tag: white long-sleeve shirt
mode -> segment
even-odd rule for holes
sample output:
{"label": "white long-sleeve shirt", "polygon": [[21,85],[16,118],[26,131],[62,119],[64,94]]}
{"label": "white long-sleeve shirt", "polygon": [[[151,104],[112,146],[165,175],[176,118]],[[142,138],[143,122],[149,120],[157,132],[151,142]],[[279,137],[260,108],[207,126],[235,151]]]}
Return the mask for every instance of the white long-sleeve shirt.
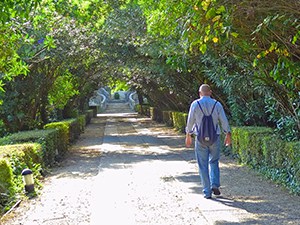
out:
{"label": "white long-sleeve shirt", "polygon": [[[216,100],[215,100],[208,96],[204,96],[192,102],[189,112],[188,116],[186,129],[186,133],[194,134],[198,135],[198,127],[199,127],[202,120],[203,114],[197,102],[198,101],[199,101],[203,110],[205,114],[206,115],[210,115],[211,112]],[[227,117],[226,116],[223,107],[220,102],[217,102],[217,103],[212,114],[213,121],[215,126],[217,130],[217,134],[221,134],[220,124],[221,124],[222,130],[225,134],[226,133],[230,132],[230,128]]]}

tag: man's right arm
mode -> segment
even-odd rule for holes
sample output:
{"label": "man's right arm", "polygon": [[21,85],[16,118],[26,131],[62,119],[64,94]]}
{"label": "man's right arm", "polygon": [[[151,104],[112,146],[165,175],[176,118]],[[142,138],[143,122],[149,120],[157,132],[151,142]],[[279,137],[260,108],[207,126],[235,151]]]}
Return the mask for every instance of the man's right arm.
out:
{"label": "man's right arm", "polygon": [[231,132],[230,128],[229,123],[224,110],[222,105],[219,102],[219,111],[218,109],[219,113],[219,120],[221,123],[222,128],[224,133],[226,133],[226,134]]}
{"label": "man's right arm", "polygon": [[221,123],[222,128],[224,133],[226,134],[224,142],[225,146],[230,146],[231,144],[231,132],[229,123],[224,110],[222,105],[220,104],[221,108],[220,106],[219,117],[219,119]]}
{"label": "man's right arm", "polygon": [[191,134],[192,135],[194,131],[195,118],[193,106],[193,103],[192,103],[189,110],[187,122],[186,129],[185,128],[186,133],[186,137],[185,141],[186,147],[190,147],[192,143],[192,138]]}

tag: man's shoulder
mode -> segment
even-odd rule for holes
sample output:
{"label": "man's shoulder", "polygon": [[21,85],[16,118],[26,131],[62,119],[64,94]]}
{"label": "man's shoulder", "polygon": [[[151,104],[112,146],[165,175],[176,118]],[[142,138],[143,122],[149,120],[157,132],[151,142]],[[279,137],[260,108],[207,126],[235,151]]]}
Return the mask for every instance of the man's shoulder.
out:
{"label": "man's shoulder", "polygon": [[196,99],[190,104],[192,105],[197,104],[198,101],[200,101],[200,99]]}
{"label": "man's shoulder", "polygon": [[198,99],[200,103],[204,102],[203,103],[205,102],[214,103],[218,100],[212,99],[214,98],[203,96],[205,97],[203,97],[199,99]]}

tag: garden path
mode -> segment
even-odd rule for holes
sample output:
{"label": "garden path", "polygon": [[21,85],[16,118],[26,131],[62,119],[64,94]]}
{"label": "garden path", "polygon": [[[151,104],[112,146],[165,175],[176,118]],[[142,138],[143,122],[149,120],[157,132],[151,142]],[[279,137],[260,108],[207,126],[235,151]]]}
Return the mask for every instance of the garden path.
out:
{"label": "garden path", "polygon": [[6,225],[113,225],[119,224],[126,225],[227,225],[242,224],[246,225],[261,224],[281,224],[300,225],[300,197],[291,195],[288,191],[263,178],[247,167],[239,165],[230,158],[222,156],[220,165],[221,169],[222,195],[209,200],[202,198],[201,185],[193,150],[184,146],[184,135],[178,133],[162,124],[155,123],[149,118],[142,117],[131,111],[126,103],[110,103],[107,110],[93,119],[79,139],[71,148],[68,156],[59,166],[53,169],[50,176],[46,177],[44,187],[38,197],[24,202],[2,223]]}

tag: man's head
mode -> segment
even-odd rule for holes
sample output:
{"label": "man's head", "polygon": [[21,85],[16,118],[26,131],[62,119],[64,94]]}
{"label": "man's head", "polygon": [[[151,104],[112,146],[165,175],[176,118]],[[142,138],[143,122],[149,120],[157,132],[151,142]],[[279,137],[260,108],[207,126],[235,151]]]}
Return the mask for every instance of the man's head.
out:
{"label": "man's head", "polygon": [[199,92],[200,96],[211,96],[212,92],[210,86],[207,84],[202,84],[199,89]]}

